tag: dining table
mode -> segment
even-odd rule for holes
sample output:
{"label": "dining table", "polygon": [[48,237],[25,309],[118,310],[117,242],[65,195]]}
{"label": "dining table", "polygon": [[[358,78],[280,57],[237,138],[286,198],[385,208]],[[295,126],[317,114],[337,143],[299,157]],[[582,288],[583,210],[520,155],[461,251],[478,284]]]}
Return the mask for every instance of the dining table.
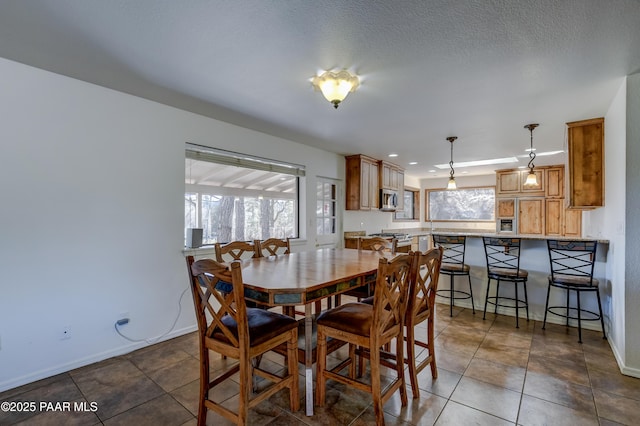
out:
{"label": "dining table", "polygon": [[374,251],[362,251],[354,249],[332,248],[324,248],[316,250],[297,252],[284,255],[255,258],[242,261],[242,275],[245,291],[245,299],[270,307],[304,306],[305,310],[304,322],[305,386],[305,404],[307,416],[312,416],[314,407],[313,388],[313,346],[312,335],[314,319],[312,309],[314,302],[375,282],[377,274],[378,265],[382,255]]}

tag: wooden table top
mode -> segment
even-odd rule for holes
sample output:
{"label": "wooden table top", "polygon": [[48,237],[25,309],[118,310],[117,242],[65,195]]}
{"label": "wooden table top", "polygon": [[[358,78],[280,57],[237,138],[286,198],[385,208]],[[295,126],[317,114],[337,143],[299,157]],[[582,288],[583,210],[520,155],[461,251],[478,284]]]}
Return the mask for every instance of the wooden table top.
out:
{"label": "wooden table top", "polygon": [[281,256],[273,256],[246,260],[242,262],[242,275],[245,288],[245,297],[254,301],[271,305],[287,305],[302,304],[347,291],[352,288],[361,286],[375,279],[380,257],[377,252],[338,248],[299,252]]}

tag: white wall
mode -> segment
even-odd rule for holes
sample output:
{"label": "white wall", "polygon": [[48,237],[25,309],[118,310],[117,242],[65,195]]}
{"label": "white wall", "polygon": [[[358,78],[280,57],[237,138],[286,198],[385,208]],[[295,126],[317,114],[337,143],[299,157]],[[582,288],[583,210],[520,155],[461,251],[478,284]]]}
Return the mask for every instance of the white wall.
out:
{"label": "white wall", "polygon": [[[307,173],[301,193],[310,194],[302,208],[302,231],[310,248],[315,242],[315,175],[344,179],[344,159],[340,156],[48,72],[0,58],[0,118],[0,195],[0,326],[0,391],[141,347],[144,343],[133,344],[116,335],[112,325],[125,312],[132,320],[122,331],[135,338],[153,338],[168,331],[178,312],[178,299],[188,285],[183,253],[184,142],[192,142],[306,165]],[[188,292],[182,300],[182,312],[170,337],[196,329]],[[60,340],[62,329],[69,327],[71,339]]]}
{"label": "white wall", "polygon": [[605,117],[605,206],[583,214],[583,232],[585,236],[609,239],[609,246],[606,281],[601,281],[601,291],[608,329],[610,344],[621,366],[625,366],[625,290],[624,267],[625,249],[624,216],[619,213],[625,210],[625,180],[626,114],[626,80],[623,80],[620,87],[611,104]]}
{"label": "white wall", "polygon": [[[627,77],[626,120],[626,210],[624,226],[626,230],[625,248],[625,291],[624,295],[625,313],[625,322],[624,327],[626,336],[624,349],[626,367],[633,370],[635,376],[640,377],[640,317],[640,254],[640,214],[640,193],[638,189],[640,182],[640,72]],[[619,164],[625,164],[621,160]],[[619,216],[623,210],[619,210]]]}

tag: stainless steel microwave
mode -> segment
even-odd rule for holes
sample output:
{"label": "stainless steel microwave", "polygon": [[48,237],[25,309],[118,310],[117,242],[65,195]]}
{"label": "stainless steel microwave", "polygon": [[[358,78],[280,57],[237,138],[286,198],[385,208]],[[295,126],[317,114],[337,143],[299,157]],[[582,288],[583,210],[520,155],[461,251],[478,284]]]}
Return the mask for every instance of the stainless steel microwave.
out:
{"label": "stainless steel microwave", "polygon": [[397,191],[388,189],[380,189],[380,211],[394,211],[397,209],[398,201],[398,195]]}

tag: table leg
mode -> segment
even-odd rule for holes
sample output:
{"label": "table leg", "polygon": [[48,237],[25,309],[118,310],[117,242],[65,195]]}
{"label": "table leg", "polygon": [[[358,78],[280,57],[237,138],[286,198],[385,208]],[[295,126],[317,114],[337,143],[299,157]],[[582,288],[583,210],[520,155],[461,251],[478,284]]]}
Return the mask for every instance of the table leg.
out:
{"label": "table leg", "polygon": [[313,406],[314,402],[313,391],[313,373],[312,366],[313,362],[312,355],[312,325],[313,321],[312,310],[312,304],[308,303],[305,306],[305,374],[306,416],[313,416]]}

